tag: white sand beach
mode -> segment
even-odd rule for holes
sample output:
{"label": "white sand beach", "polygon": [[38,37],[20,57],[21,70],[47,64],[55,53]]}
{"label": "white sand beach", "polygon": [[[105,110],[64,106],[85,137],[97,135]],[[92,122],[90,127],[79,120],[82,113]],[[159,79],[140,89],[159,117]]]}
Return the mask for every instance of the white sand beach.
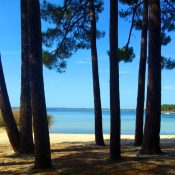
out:
{"label": "white sand beach", "polygon": [[[95,138],[94,134],[61,134],[57,133],[53,134],[54,133],[50,134],[50,140],[51,144],[67,142],[93,142]],[[9,142],[5,129],[0,129],[0,144],[9,144]],[[160,138],[163,139],[175,139],[175,135],[161,135]],[[128,140],[133,139],[134,139],[134,135],[121,135],[121,139],[126,139],[124,140],[130,139]],[[105,140],[109,140],[110,139],[110,135],[108,134],[104,134],[104,138]]]}

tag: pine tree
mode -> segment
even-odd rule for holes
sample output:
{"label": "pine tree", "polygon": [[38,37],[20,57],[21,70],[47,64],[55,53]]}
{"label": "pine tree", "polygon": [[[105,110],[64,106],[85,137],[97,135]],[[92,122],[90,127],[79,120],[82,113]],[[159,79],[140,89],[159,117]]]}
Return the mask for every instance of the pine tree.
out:
{"label": "pine tree", "polygon": [[111,122],[110,131],[110,153],[111,159],[116,160],[120,160],[121,156],[120,143],[120,106],[119,87],[119,67],[118,49],[118,0],[110,0],[110,124]]}
{"label": "pine tree", "polygon": [[[146,32],[147,34],[146,27],[148,31],[147,22],[144,22],[146,16],[145,11],[146,13],[147,9],[145,9],[145,3],[149,4],[148,3],[148,1],[134,0],[130,1],[126,0],[119,0],[124,4],[128,5],[128,9],[122,10],[120,11],[120,15],[122,18],[129,19],[133,18],[132,19],[130,33],[128,41],[129,44],[130,40],[130,39],[133,28],[137,30],[142,30],[141,44],[140,63],[139,69],[138,90],[137,106],[136,111],[136,124],[135,141],[135,145],[139,146],[142,144],[143,132],[144,107],[144,103],[145,79],[146,57],[146,47],[147,49]],[[170,0],[171,1],[161,1],[161,18],[162,22],[161,31],[161,44],[165,46],[171,41],[171,38],[167,33],[174,30],[175,28],[174,18],[175,14],[173,8],[174,2]],[[162,69],[174,69],[175,65],[175,60],[174,62],[171,58],[167,58],[163,56],[161,58],[161,65]],[[142,14],[144,15],[142,21],[141,18]],[[147,17],[148,19],[148,15],[147,13]]]}
{"label": "pine tree", "polygon": [[138,86],[137,106],[136,111],[136,123],[135,140],[135,144],[136,146],[140,146],[142,145],[143,133],[143,127],[144,111],[144,107],[145,89],[145,79],[146,69],[147,51],[147,40],[148,22],[148,1],[146,0],[144,0],[143,15],[142,25],[141,42],[140,60],[139,69]]}
{"label": "pine tree", "polygon": [[32,131],[32,116],[31,105],[30,86],[30,82],[29,63],[29,26],[28,13],[27,11],[28,9],[26,0],[21,0],[21,25],[22,49],[21,47],[22,53],[22,61],[21,59],[22,64],[21,69],[21,90],[20,109],[20,118],[19,122],[20,138],[20,152],[23,153],[30,153],[34,152],[34,147]]}
{"label": "pine tree", "polygon": [[28,4],[29,24],[29,41],[30,49],[29,53],[30,71],[30,75],[31,97],[32,108],[33,120],[34,129],[35,149],[35,167],[38,168],[50,168],[51,166],[50,144],[47,116],[45,99],[44,88],[43,76],[42,57],[42,43],[41,30],[40,9],[40,5],[39,0],[28,0]]}
{"label": "pine tree", "polygon": [[158,0],[150,0],[149,3],[149,46],[148,67],[148,79],[147,96],[146,117],[144,132],[143,142],[142,147],[140,153],[143,154],[157,154],[161,153],[160,144],[160,127],[161,105],[161,18],[160,1]]}
{"label": "pine tree", "polygon": [[44,62],[47,67],[56,67],[58,71],[62,71],[65,67],[65,59],[71,57],[74,52],[78,51],[78,49],[91,49],[92,65],[92,69],[93,77],[92,75],[93,83],[94,103],[95,125],[95,140],[97,145],[104,145],[103,133],[102,122],[102,113],[100,92],[100,88],[98,68],[98,57],[97,52],[96,39],[97,39],[103,36],[103,32],[99,32],[96,27],[96,22],[98,19],[98,14],[102,11],[103,7],[103,2],[100,0],[91,1],[91,0],[72,0],[68,1],[65,1],[63,7],[48,3],[45,0],[43,7],[43,17],[46,21],[51,20],[53,24],[56,24],[56,28],[49,28],[44,34],[44,45],[51,47],[55,41],[58,41],[57,48],[53,52],[49,52],[45,51],[44,54]]}
{"label": "pine tree", "polygon": [[5,80],[2,66],[1,57],[0,55],[0,107],[4,123],[7,133],[9,140],[14,151],[14,152],[19,153],[20,151],[20,147],[19,132],[16,124],[14,118],[12,111],[11,106],[9,99],[7,90]]}
{"label": "pine tree", "polygon": [[91,29],[91,36],[90,34],[91,40],[91,51],[92,63],[93,81],[94,102],[95,120],[95,136],[96,144],[99,145],[104,145],[103,133],[102,122],[102,112],[101,105],[100,88],[99,78],[98,69],[98,58],[97,54],[96,37],[96,20],[95,9],[93,0],[89,0],[90,11]]}

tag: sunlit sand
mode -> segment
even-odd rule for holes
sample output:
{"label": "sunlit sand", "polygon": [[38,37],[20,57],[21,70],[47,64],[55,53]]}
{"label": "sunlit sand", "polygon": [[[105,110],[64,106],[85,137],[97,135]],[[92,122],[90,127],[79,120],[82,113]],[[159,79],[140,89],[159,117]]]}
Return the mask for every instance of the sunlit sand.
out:
{"label": "sunlit sand", "polygon": [[[58,134],[60,133],[52,134],[54,133],[50,134],[50,140],[51,144],[57,143],[68,142],[93,142],[95,138],[94,134]],[[5,131],[5,129],[0,129],[0,144],[9,144],[9,141],[7,135]],[[175,139],[175,135],[161,135],[160,138],[163,139]],[[121,135],[121,139],[134,139],[134,135]],[[104,138],[105,140],[109,140],[110,139],[110,135],[108,134],[104,134]]]}
{"label": "sunlit sand", "polygon": [[[140,147],[133,147],[134,139],[134,135],[121,135],[121,140],[122,162],[112,162],[109,158],[109,135],[105,134],[104,137],[106,145],[105,147],[96,146],[94,143],[94,134],[50,134],[51,148],[53,169],[47,171],[43,170],[38,174],[45,174],[54,175],[58,174],[73,175],[92,175],[96,174],[105,175],[116,175],[116,173],[120,175],[153,174],[175,174],[174,163],[175,165],[175,135],[161,135],[161,143],[162,151],[164,151],[164,154],[155,156],[136,156],[140,149]],[[4,129],[0,129],[0,174],[37,174],[38,172],[33,169],[34,159],[33,155],[31,156],[16,156],[13,151],[9,143],[7,135]]]}

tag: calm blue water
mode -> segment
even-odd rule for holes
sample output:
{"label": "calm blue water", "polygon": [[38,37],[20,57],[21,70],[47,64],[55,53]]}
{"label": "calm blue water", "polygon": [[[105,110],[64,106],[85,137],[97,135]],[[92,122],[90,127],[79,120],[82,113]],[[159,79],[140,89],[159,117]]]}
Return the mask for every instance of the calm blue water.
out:
{"label": "calm blue water", "polygon": [[[94,114],[92,109],[73,109],[55,108],[51,108],[53,109],[48,109],[48,113],[52,115],[53,117],[53,121],[52,125],[50,129],[50,133],[75,133],[73,134],[80,133],[85,133],[87,134],[94,133]],[[121,114],[121,133],[124,134],[134,134],[135,128],[135,112],[131,111],[122,111]],[[161,119],[161,134],[175,134],[175,114],[171,114],[167,115],[168,114],[162,114]],[[109,110],[103,110],[103,131],[105,134],[109,134],[110,122],[109,118],[110,116]]]}

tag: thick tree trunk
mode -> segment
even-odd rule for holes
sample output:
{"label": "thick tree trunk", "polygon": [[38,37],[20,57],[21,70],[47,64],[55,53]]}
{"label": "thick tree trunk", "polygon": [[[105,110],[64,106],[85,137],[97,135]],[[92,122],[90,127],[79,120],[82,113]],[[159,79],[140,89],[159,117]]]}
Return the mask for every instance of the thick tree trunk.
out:
{"label": "thick tree trunk", "polygon": [[27,7],[27,1],[25,0],[21,0],[21,27],[22,47],[22,58],[21,63],[22,61],[21,74],[21,89],[20,108],[20,118],[19,122],[20,138],[21,153],[30,153],[34,152],[34,148],[32,132],[32,117],[31,104],[30,87],[30,83],[29,64],[29,25]]}
{"label": "thick tree trunk", "polygon": [[143,154],[157,154],[161,153],[160,144],[160,127],[161,105],[161,28],[160,7],[160,1],[158,0],[150,0],[149,3],[149,50],[148,71],[148,81],[147,98],[146,119],[144,133],[143,142],[142,147],[140,153]]}
{"label": "thick tree trunk", "polygon": [[40,9],[40,5],[39,0],[28,0],[28,4],[29,24],[29,38],[30,52],[29,50],[30,55],[29,59],[30,65],[30,75],[31,97],[32,106],[33,122],[34,128],[35,150],[35,167],[38,168],[50,168],[51,166],[50,144],[47,116],[45,99],[44,88],[43,76],[42,57],[42,45],[41,28]]}
{"label": "thick tree trunk", "polygon": [[147,40],[148,22],[148,1],[146,0],[144,0],[144,8],[143,15],[142,28],[141,41],[141,45],[140,62],[139,69],[138,86],[138,93],[137,100],[136,117],[136,122],[135,139],[135,144],[136,146],[140,146],[142,145],[143,135],[143,127],[144,111],[144,107],[145,89],[145,80],[146,68],[147,50]]}
{"label": "thick tree trunk", "polygon": [[96,145],[99,145],[104,146],[103,132],[102,123],[102,112],[101,105],[100,88],[99,80],[98,67],[98,60],[96,44],[96,21],[94,4],[93,0],[91,0],[89,1],[90,7],[90,11],[91,29],[91,50],[92,64],[93,82],[94,101],[95,122],[95,137]]}
{"label": "thick tree trunk", "polygon": [[19,132],[16,124],[14,118],[11,107],[7,91],[4,75],[2,66],[1,57],[0,55],[0,107],[4,123],[8,136],[10,142],[13,148],[14,152],[19,152],[20,150]]}
{"label": "thick tree trunk", "polygon": [[111,122],[110,139],[110,151],[111,159],[118,160],[120,160],[121,156],[120,146],[120,106],[119,87],[119,68],[118,61],[119,63],[118,56],[118,0],[110,0],[110,111],[111,119],[110,124]]}

